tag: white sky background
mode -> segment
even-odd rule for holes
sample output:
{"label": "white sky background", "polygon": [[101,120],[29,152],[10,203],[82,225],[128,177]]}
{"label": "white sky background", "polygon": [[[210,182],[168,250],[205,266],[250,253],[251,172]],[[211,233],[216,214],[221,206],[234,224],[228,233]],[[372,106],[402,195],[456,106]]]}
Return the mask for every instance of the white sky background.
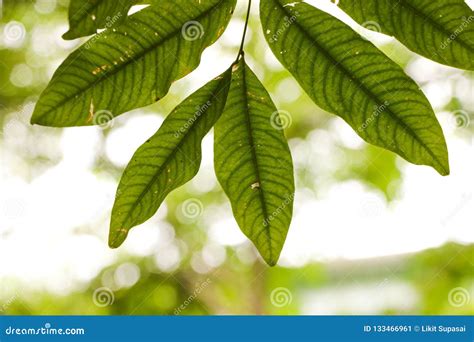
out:
{"label": "white sky background", "polygon": [[[160,220],[166,212],[166,207],[161,208],[155,221],[134,229],[123,248],[112,251],[107,246],[108,220],[117,184],[98,176],[91,171],[100,137],[100,128],[64,128],[61,139],[62,161],[30,182],[21,177],[11,165],[18,162],[11,147],[24,141],[32,104],[23,110],[23,114],[13,113],[11,121],[6,123],[0,146],[0,280],[10,278],[58,292],[66,292],[78,283],[85,283],[97,275],[102,268],[125,254],[140,255],[156,254],[157,266],[164,270],[176,269],[179,261],[179,250],[173,238],[173,229]],[[474,243],[474,142],[462,136],[449,114],[439,111],[455,93],[469,105],[467,111],[473,112],[473,84],[463,76],[462,72],[418,57],[409,66],[407,71],[418,83],[430,81],[423,89],[436,110],[447,138],[450,153],[451,177],[442,177],[428,167],[410,165],[401,159],[403,186],[400,200],[387,206],[382,194],[369,189],[357,181],[343,182],[326,189],[316,198],[307,189],[299,188],[296,197],[294,220],[279,264],[297,266],[311,260],[356,259],[417,251],[452,241]],[[291,141],[293,156],[297,167],[308,163],[321,172],[331,172],[331,168],[344,163],[332,154],[336,142],[352,148],[360,148],[364,142],[339,118],[329,131],[315,131],[304,141]],[[131,115],[124,115],[120,119],[125,125],[114,128],[105,145],[107,155],[116,165],[125,166],[136,148],[159,128],[162,118],[138,111]],[[238,246],[247,241],[233,220],[230,207],[227,203],[220,208],[205,208],[202,219],[209,229],[210,243],[202,257],[209,267],[216,266],[223,261],[222,245]],[[189,93],[226,68],[235,56],[222,56],[218,44],[205,51],[201,66],[184,81],[177,82],[173,89],[187,88]],[[204,140],[202,168],[189,186],[196,198],[216,184],[212,161],[212,135]],[[222,39],[223,43],[238,44],[235,38],[241,36],[242,22],[239,18],[232,22]],[[265,61],[250,63],[258,73],[264,65],[271,68],[278,64],[271,53],[265,53]],[[62,26],[57,35],[57,43],[45,38],[37,47],[44,52],[50,44],[62,44],[60,34],[67,28]],[[341,12],[328,2],[314,1],[312,3],[339,16]],[[377,44],[389,39],[375,33],[369,33]],[[196,261],[193,265],[197,271],[206,271],[201,262]],[[93,227],[79,233],[77,229],[84,226]],[[245,7],[245,2],[239,1],[239,7]],[[277,103],[279,95],[273,94]]]}

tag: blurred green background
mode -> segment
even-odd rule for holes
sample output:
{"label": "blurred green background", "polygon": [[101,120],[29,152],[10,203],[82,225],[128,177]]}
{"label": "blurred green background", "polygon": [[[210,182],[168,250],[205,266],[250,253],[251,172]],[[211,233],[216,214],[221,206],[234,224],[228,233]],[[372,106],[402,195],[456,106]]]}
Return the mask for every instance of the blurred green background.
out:
{"label": "blurred green background", "polygon": [[[31,126],[28,122],[35,102],[56,68],[69,53],[86,40],[65,41],[60,37],[67,29],[67,0],[3,0],[0,27],[0,240],[0,314],[97,314],[101,315],[158,314],[174,315],[237,314],[473,314],[474,268],[473,202],[472,198],[474,166],[472,113],[474,93],[473,74],[441,66],[414,55],[394,41],[375,33],[361,31],[416,79],[431,101],[446,133],[452,160],[452,175],[443,179],[424,167],[411,166],[393,154],[365,144],[339,119],[318,109],[272,56],[263,39],[255,3],[246,51],[251,64],[291,123],[286,131],[294,155],[298,190],[296,198],[295,219],[279,266],[270,269],[261,261],[252,245],[242,237],[233,221],[226,198],[216,182],[212,167],[212,136],[205,142],[203,167],[196,179],[173,193],[151,222],[135,229],[122,249],[112,251],[107,248],[107,227],[115,189],[123,168],[135,149],[159,128],[164,116],[192,91],[225,69],[237,52],[243,22],[245,3],[239,1],[238,11],[222,39],[204,54],[201,67],[188,78],[175,84],[166,98],[152,106],[123,115],[106,127],[59,129]],[[191,202],[197,212],[190,215],[183,206]]]}

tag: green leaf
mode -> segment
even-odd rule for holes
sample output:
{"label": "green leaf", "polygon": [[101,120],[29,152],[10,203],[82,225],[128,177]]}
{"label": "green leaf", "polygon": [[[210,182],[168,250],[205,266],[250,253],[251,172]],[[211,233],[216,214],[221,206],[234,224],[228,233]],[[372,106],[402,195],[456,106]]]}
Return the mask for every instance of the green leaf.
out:
{"label": "green leaf", "polygon": [[69,7],[69,22],[70,30],[63,35],[63,38],[69,40],[94,34],[100,29],[109,28],[126,19],[128,11],[137,0],[71,0]]}
{"label": "green leaf", "polygon": [[68,57],[58,69],[37,103],[32,119],[32,123],[58,127],[91,125],[102,123],[103,118],[97,114],[106,111],[111,118],[127,111],[153,103],[166,95],[172,83],[188,74],[198,66],[203,50],[214,42],[224,31],[229,21],[237,0],[161,0],[126,19],[123,24],[107,30],[95,36]]}
{"label": "green leaf", "polygon": [[114,248],[120,246],[125,239],[130,229],[144,222],[154,215],[165,198],[171,191],[184,184],[194,177],[199,170],[201,159],[201,141],[221,115],[224,108],[230,83],[231,73],[230,69],[203,87],[183,101],[167,118],[157,133],[138,149],[123,174],[117,192],[115,203],[113,208],[110,228],[109,245]]}
{"label": "green leaf", "polygon": [[234,67],[231,86],[224,112],[215,127],[215,167],[217,178],[231,202],[234,215],[242,231],[255,245],[266,262],[272,266],[276,264],[284,244],[292,217],[294,190],[294,181],[292,159],[284,133],[278,125],[280,121],[279,114],[269,95],[263,86],[242,58]]}
{"label": "green leaf", "polygon": [[294,76],[316,104],[326,111],[334,113],[343,118],[362,138],[368,142],[395,152],[412,163],[432,166],[442,175],[449,174],[448,152],[442,130],[428,101],[415,82],[406,75],[401,68],[386,56],[372,44],[361,37],[345,24],[328,14],[300,1],[290,0],[261,0],[261,19],[265,36],[276,57]]}
{"label": "green leaf", "polygon": [[411,50],[437,62],[463,69],[474,70],[474,17],[473,12],[464,0],[403,0],[399,1],[387,0],[339,0],[339,6],[359,23],[368,28],[393,36]]}

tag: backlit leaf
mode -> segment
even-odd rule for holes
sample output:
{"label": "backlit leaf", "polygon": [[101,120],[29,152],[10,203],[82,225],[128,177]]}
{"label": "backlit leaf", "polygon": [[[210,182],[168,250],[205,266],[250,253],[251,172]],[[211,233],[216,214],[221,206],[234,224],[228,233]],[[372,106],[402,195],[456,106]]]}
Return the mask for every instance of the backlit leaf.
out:
{"label": "backlit leaf", "polygon": [[95,34],[97,30],[113,26],[125,19],[129,10],[136,0],[71,0],[69,7],[69,20],[70,30],[63,35],[63,39],[75,39],[84,36]]}
{"label": "backlit leaf", "polygon": [[126,169],[121,179],[112,213],[109,241],[109,245],[115,248],[122,244],[131,228],[144,222],[154,215],[165,198],[171,191],[184,184],[194,177],[199,169],[201,161],[201,141],[222,114],[230,84],[231,73],[229,69],[222,75],[209,83],[182,102],[166,119],[158,132],[138,149]]}
{"label": "backlit leaf", "polygon": [[383,32],[396,38],[411,50],[440,63],[464,69],[474,70],[474,13],[464,0],[403,0],[399,1],[387,0],[339,0],[339,6],[362,25],[370,29]]}
{"label": "backlit leaf", "polygon": [[290,0],[261,0],[261,19],[265,36],[276,57],[293,75],[308,94],[320,107],[341,117],[367,142],[393,151],[414,164],[430,165],[443,175],[449,174],[448,154],[443,132],[428,101],[415,82],[406,75],[401,68],[386,56],[372,44],[361,37],[345,24],[328,14],[300,1]]}
{"label": "backlit leaf", "polygon": [[172,82],[185,76],[198,66],[203,50],[210,45],[223,33],[235,7],[236,0],[161,0],[129,17],[120,25],[96,35],[68,57],[58,69],[37,103],[32,119],[32,123],[55,127],[91,125],[102,123],[102,119],[95,114],[107,111],[111,118],[127,111],[153,103],[166,95]]}
{"label": "backlit leaf", "polygon": [[275,265],[283,247],[292,217],[294,193],[294,181],[292,160],[289,148],[281,126],[282,119],[266,90],[242,58],[233,70],[232,81],[225,109],[215,128],[215,166],[217,178],[230,200],[234,215],[242,231],[255,245],[266,262],[270,265]]}

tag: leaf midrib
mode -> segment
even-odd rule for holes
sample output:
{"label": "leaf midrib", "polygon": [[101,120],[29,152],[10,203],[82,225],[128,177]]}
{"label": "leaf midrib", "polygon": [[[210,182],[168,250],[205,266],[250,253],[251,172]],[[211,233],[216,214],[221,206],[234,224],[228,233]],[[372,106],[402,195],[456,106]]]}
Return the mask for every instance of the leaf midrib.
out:
{"label": "leaf midrib", "polygon": [[[253,135],[252,125],[250,117],[250,107],[248,99],[247,74],[246,76],[247,68],[246,64],[247,63],[243,62],[242,80],[243,86],[243,92],[245,111],[245,119],[246,125],[248,132],[248,137],[252,159],[252,163],[254,167],[259,188],[257,188],[259,195],[262,210],[264,218],[264,222],[268,222],[268,209],[266,205],[265,197],[263,189],[263,184],[261,180],[259,165],[256,153],[256,148]],[[273,256],[271,232],[268,224],[263,226],[265,231],[268,239],[269,253],[269,259],[273,261]]]}
{"label": "leaf midrib", "polygon": [[[364,83],[360,82],[350,71],[337,61],[337,59],[333,57],[329,51],[321,46],[321,44],[313,38],[299,22],[297,18],[294,22],[300,29],[306,37],[316,45],[318,46],[320,51],[329,59],[334,62],[334,66],[335,66],[342,70],[346,76],[352,79],[366,95],[379,105],[382,103],[375,94],[365,87]],[[420,144],[423,148],[438,164],[445,173],[448,172],[443,165],[443,164],[427,146],[414,132],[410,127],[397,116],[395,114],[390,108],[390,106],[387,106],[387,112],[393,120],[400,124],[401,127],[415,140]],[[287,11],[285,7],[281,4],[279,0],[274,0],[287,15],[294,15],[289,11]],[[309,6],[313,9],[309,4],[303,3],[308,6]]]}
{"label": "leaf midrib", "polygon": [[[63,107],[72,100],[77,97],[95,88],[97,84],[109,79],[112,76],[119,72],[124,70],[128,65],[132,63],[136,63],[138,59],[142,60],[144,56],[156,49],[159,46],[163,44],[169,40],[174,38],[177,34],[181,32],[181,27],[171,32],[156,43],[148,48],[143,50],[132,58],[127,59],[124,63],[119,65],[115,68],[108,72],[104,72],[103,76],[95,80],[89,85],[80,89],[72,95],[64,99],[54,106],[54,110],[46,112],[40,116],[40,118],[50,114],[50,113],[59,111]],[[228,0],[219,0],[218,2],[195,18],[193,19],[197,20],[207,15],[213,11],[225,1]]]}

